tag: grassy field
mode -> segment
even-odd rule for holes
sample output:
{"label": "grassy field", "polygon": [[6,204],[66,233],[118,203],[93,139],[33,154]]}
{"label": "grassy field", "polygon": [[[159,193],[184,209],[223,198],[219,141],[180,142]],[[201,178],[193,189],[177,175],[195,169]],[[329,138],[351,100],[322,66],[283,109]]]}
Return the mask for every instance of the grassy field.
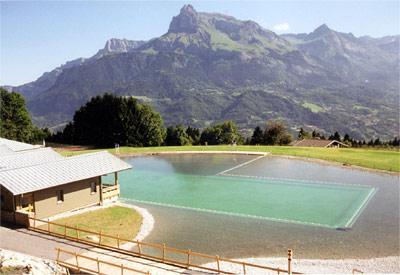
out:
{"label": "grassy field", "polygon": [[[75,215],[70,217],[69,217],[56,220],[53,222],[74,227],[76,226],[80,229],[84,229],[95,232],[102,230],[102,233],[114,236],[119,235],[121,239],[125,239],[132,240],[137,234],[142,223],[142,217],[134,209],[118,206],[111,207]],[[117,246],[116,240],[106,237],[102,239],[102,244]],[[51,226],[50,230],[60,234],[64,234],[64,227],[52,225]],[[67,235],[73,237],[77,236],[76,231],[68,228]],[[78,237],[84,239],[89,235],[95,235],[82,232],[80,232]],[[42,229],[47,229],[47,225],[41,225]]]}
{"label": "grassy field", "polygon": [[[294,156],[318,159],[341,163],[347,165],[353,165],[362,167],[394,172],[400,172],[400,152],[396,150],[370,149],[352,148],[319,148],[303,147],[281,146],[236,146],[223,145],[219,146],[182,146],[160,147],[120,147],[120,154],[127,154],[159,152],[178,151],[245,151],[270,152],[274,155],[281,155]],[[63,155],[68,156],[90,152],[101,151],[100,150],[67,151],[60,149],[58,149]],[[107,149],[110,153],[115,153],[115,149]]]}

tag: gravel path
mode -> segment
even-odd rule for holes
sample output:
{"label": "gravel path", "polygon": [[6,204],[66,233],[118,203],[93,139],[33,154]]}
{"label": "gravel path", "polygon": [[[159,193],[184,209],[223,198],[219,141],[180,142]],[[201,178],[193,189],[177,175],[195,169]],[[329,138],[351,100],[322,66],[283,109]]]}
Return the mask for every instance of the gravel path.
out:
{"label": "gravel path", "polygon": [[[354,268],[365,273],[381,273],[400,274],[400,256],[368,259],[344,259],[340,260],[320,259],[292,259],[292,270],[298,272],[309,274],[351,274]],[[288,262],[286,258],[248,258],[246,259],[236,259],[239,261],[243,261],[272,267],[276,268],[287,269]],[[243,266],[226,263],[221,263],[221,267],[222,267],[238,274],[243,274]],[[247,268],[247,272],[250,274],[269,274],[264,270],[252,268]],[[215,264],[211,263],[204,265],[212,267]],[[271,274],[276,274],[275,272],[271,272]]]}

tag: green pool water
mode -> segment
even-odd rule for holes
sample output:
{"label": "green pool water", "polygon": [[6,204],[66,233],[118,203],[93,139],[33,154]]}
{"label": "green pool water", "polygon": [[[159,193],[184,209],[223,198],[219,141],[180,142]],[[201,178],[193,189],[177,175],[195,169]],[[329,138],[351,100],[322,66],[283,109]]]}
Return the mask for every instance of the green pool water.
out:
{"label": "green pool water", "polygon": [[[198,169],[185,169],[185,162],[178,166],[170,165],[162,166],[158,160],[148,161],[144,165],[139,163],[133,170],[122,173],[120,177],[121,185],[121,195],[122,199],[161,205],[204,211],[284,222],[296,223],[333,228],[351,227],[375,192],[374,188],[363,186],[308,182],[304,181],[291,181],[275,179],[261,179],[237,176],[215,175],[219,166],[208,163],[198,164],[202,167],[209,166],[205,173],[199,173]],[[232,167],[238,163],[231,163]],[[223,168],[230,167],[225,164]]]}

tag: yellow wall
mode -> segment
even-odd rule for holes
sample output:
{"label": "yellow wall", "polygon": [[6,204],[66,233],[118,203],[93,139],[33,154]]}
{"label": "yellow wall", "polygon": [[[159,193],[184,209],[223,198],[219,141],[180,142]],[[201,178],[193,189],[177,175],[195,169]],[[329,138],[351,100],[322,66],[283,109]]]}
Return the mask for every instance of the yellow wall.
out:
{"label": "yellow wall", "polygon": [[[76,209],[83,207],[100,203],[100,177],[96,177],[90,179],[74,182],[34,192],[34,204],[36,216],[38,218],[43,218],[55,215],[64,212]],[[60,203],[57,200],[57,190],[63,190],[64,194],[64,201]],[[96,181],[97,192],[92,195],[90,187],[92,181]]]}

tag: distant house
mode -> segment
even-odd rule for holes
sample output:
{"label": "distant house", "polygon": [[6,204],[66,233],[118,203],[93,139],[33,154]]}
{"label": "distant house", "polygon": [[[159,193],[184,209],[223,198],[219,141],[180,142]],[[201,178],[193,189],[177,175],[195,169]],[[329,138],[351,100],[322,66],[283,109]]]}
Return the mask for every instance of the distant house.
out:
{"label": "distant house", "polygon": [[[16,145],[3,139],[0,142],[1,149],[0,156],[1,220],[15,221],[23,214],[34,215],[38,218],[43,218],[69,211],[103,203],[119,197],[118,172],[132,168],[129,164],[105,151],[68,157],[63,157],[51,148],[31,147],[27,144],[9,148],[8,143]],[[114,173],[114,183],[106,183],[102,182],[102,175]]]}
{"label": "distant house", "polygon": [[343,147],[347,147],[349,146],[345,144],[336,140],[330,140],[312,139],[302,139],[304,140],[296,141],[292,144],[292,146],[303,147],[322,147],[329,148],[333,147],[336,148]]}

